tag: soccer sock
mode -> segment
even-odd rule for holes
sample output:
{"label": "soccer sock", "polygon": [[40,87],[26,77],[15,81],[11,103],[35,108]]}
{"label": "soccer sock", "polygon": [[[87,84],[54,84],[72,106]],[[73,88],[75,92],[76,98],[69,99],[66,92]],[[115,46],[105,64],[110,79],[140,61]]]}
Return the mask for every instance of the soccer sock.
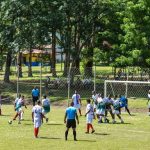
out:
{"label": "soccer sock", "polygon": [[79,113],[81,116],[81,109],[79,109]]}
{"label": "soccer sock", "polygon": [[39,132],[39,128],[36,128],[36,137],[37,137]]}
{"label": "soccer sock", "polygon": [[66,129],[65,134],[65,140],[67,140],[68,132]]}
{"label": "soccer sock", "polygon": [[89,124],[89,125],[93,132],[94,129],[92,125],[93,124]]}
{"label": "soccer sock", "polygon": [[76,131],[73,131],[74,140],[76,140]]}
{"label": "soccer sock", "polygon": [[18,114],[18,112],[13,119],[14,120],[17,118]]}
{"label": "soccer sock", "polygon": [[87,124],[87,132],[89,132],[89,124]]}
{"label": "soccer sock", "polygon": [[36,138],[36,128],[34,128],[34,135]]}
{"label": "soccer sock", "polygon": [[22,121],[23,117],[24,112],[21,112],[21,119]]}

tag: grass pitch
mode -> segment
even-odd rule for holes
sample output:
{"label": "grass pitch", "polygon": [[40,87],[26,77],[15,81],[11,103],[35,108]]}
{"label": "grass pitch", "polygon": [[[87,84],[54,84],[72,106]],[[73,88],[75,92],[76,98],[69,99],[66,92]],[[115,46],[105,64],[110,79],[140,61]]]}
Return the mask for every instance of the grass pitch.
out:
{"label": "grass pitch", "polygon": [[[8,150],[12,149],[19,150],[75,150],[149,150],[150,144],[149,140],[150,138],[150,118],[147,114],[146,109],[146,100],[129,100],[129,105],[133,112],[133,116],[129,116],[126,112],[121,113],[125,123],[120,125],[120,121],[116,118],[117,124],[108,123],[110,124],[98,124],[96,119],[93,123],[96,132],[93,134],[88,134],[88,135],[84,133],[86,128],[86,118],[83,116],[79,117],[80,123],[77,127],[77,137],[78,141],[73,141],[72,129],[70,131],[68,137],[68,141],[65,141],[64,138],[65,126],[63,122],[65,107],[63,106],[52,106],[50,114],[48,114],[49,120],[48,124],[44,123],[40,129],[39,136],[41,138],[35,139],[33,135],[33,125],[31,119],[31,111],[32,107],[28,105],[28,109],[23,109],[25,110],[24,119],[20,125],[16,119],[10,126],[7,121],[12,118],[15,113],[12,105],[3,105],[2,108],[3,116],[0,116],[0,150]],[[82,109],[82,113],[85,114],[85,108],[83,105]],[[111,120],[110,115],[109,118]]]}

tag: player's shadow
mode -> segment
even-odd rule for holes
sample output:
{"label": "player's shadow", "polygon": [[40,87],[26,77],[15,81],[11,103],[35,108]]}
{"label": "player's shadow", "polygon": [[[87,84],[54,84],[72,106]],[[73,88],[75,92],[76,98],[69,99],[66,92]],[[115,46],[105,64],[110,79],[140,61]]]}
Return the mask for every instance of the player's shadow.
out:
{"label": "player's shadow", "polygon": [[106,136],[111,134],[105,133],[94,133],[95,135],[99,135]]}
{"label": "player's shadow", "polygon": [[10,116],[12,115],[2,115],[4,114],[0,115],[0,116],[5,117]]}
{"label": "player's shadow", "polygon": [[131,125],[133,124],[131,123],[125,122],[123,123],[117,122],[115,123],[110,123],[108,124],[119,125],[128,125],[126,124]]}
{"label": "player's shadow", "polygon": [[58,140],[62,138],[52,137],[40,137],[40,139],[51,139]]}
{"label": "player's shadow", "polygon": [[96,140],[92,140],[82,139],[77,141],[86,142],[96,142]]}

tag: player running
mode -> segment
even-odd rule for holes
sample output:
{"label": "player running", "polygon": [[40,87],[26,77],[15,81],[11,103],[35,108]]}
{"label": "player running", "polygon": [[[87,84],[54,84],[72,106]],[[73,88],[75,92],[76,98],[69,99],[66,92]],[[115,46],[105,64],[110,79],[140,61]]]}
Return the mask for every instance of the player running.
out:
{"label": "player running", "polygon": [[91,133],[94,133],[95,131],[92,125],[93,118],[95,118],[94,111],[94,109],[91,103],[91,100],[89,99],[87,99],[87,104],[85,117],[86,117],[87,126],[87,130],[88,131],[84,132],[88,134],[91,127],[92,131]]}
{"label": "player running", "polygon": [[72,102],[74,103],[74,107],[77,109],[78,109],[80,116],[82,116],[81,111],[81,100],[80,96],[75,89],[75,92],[72,97]]}
{"label": "player running", "polygon": [[[22,97],[24,98],[24,96],[21,97],[21,95],[20,93],[18,99],[17,97],[14,104],[14,108],[16,112],[16,114],[13,119],[14,120],[16,120],[17,116],[19,119],[18,124],[21,124],[21,118],[22,108],[21,107],[23,106],[24,100],[23,102]],[[10,120],[9,123],[10,125],[12,122],[12,120]],[[25,108],[28,108],[26,106],[25,104]]]}
{"label": "player running", "polygon": [[[48,99],[46,95],[43,96],[42,105],[43,109],[42,113],[45,115],[50,112],[50,100]],[[48,118],[46,118],[46,122],[48,122]]]}
{"label": "player running", "polygon": [[66,128],[67,128],[65,132],[65,140],[67,140],[69,130],[72,126],[73,131],[74,141],[77,141],[76,136],[76,120],[79,125],[79,122],[77,112],[75,107],[74,106],[73,108],[74,104],[72,101],[70,104],[70,107],[67,108],[65,113],[64,122],[65,124],[66,122]]}
{"label": "player running", "polygon": [[[114,118],[115,120],[115,115],[117,115],[117,116],[121,121],[121,123],[124,123],[123,119],[121,118],[120,111],[120,101],[117,97],[117,94],[114,98],[113,106],[114,110],[113,109]],[[113,122],[116,123],[116,121]]]}
{"label": "player running", "polygon": [[34,123],[34,134],[35,138],[38,138],[39,128],[41,125],[43,121],[43,117],[44,119],[45,117],[42,112],[41,102],[39,101],[37,101],[37,105],[35,105],[32,109],[32,120]]}
{"label": "player running", "polygon": [[[131,114],[128,107],[128,99],[124,96],[120,95],[119,97],[121,98],[119,99],[121,104],[120,107],[121,108],[125,107],[125,109],[131,117]],[[121,114],[121,109],[120,112]]]}

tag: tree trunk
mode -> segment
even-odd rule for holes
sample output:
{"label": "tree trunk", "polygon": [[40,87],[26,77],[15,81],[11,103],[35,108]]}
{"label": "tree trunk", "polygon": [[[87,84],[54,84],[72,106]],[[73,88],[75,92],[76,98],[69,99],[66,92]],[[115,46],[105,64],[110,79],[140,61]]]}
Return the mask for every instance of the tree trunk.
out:
{"label": "tree trunk", "polygon": [[18,64],[16,65],[19,65],[19,77],[23,77],[22,74],[22,52],[19,52],[18,59]]}
{"label": "tree trunk", "polygon": [[66,51],[64,65],[64,69],[63,76],[65,76],[65,78],[68,74],[68,73],[70,66],[70,55],[68,51]]}
{"label": "tree trunk", "polygon": [[11,59],[11,55],[12,55],[11,51],[8,51],[6,61],[6,65],[4,78],[4,82],[9,83],[10,82],[9,75],[10,77],[10,73]]}
{"label": "tree trunk", "polygon": [[32,73],[32,49],[30,48],[29,58],[28,71],[28,77],[32,77],[33,76]]}

